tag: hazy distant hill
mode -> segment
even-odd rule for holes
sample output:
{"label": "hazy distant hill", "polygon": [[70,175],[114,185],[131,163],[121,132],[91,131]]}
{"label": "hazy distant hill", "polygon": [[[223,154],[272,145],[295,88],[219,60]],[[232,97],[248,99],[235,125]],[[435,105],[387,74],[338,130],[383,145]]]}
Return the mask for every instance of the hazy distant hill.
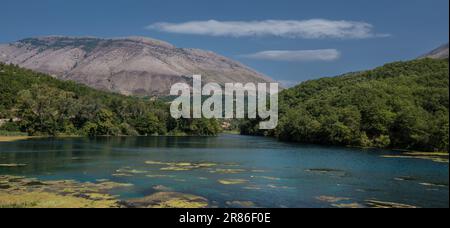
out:
{"label": "hazy distant hill", "polygon": [[445,44],[438,48],[423,56],[421,57],[423,58],[427,58],[440,59],[444,59],[449,58],[449,44]]}
{"label": "hazy distant hill", "polygon": [[267,82],[271,79],[237,62],[211,52],[201,50],[178,48],[165,42],[141,37],[134,37],[110,39],[65,37],[52,36],[46,37],[25,39],[11,44],[0,45],[0,62],[11,63],[30,69],[49,74],[60,79],[76,81],[95,88],[131,95],[149,96],[154,95],[167,95],[172,84],[176,82],[190,82],[192,74],[202,74],[205,81],[222,83],[231,82]]}

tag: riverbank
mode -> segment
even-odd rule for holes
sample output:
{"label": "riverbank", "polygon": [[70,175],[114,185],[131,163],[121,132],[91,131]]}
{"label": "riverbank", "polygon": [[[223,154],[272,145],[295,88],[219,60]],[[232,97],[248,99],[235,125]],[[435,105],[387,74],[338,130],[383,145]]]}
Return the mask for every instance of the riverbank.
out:
{"label": "riverbank", "polygon": [[30,139],[34,137],[26,136],[0,136],[0,142],[11,142],[23,140]]}

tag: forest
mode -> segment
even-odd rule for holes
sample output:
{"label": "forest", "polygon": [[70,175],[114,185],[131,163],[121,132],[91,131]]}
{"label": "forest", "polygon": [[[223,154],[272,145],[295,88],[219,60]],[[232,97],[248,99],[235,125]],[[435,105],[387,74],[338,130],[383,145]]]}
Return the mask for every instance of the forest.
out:
{"label": "forest", "polygon": [[0,132],[10,135],[22,132],[32,136],[111,136],[130,135],[134,136],[143,135],[194,135],[209,136],[218,134],[221,130],[219,122],[213,119],[182,119],[176,120],[170,117],[169,103],[155,99],[147,99],[132,97],[96,90],[72,81],[61,81],[47,75],[24,69],[14,65],[0,63],[0,119],[7,120],[0,126]]}
{"label": "forest", "polygon": [[280,123],[275,131],[261,131],[257,129],[258,120],[246,120],[240,126],[242,134],[272,136],[284,141],[319,144],[362,147],[390,148],[411,150],[430,151],[449,151],[449,75],[448,60],[422,59],[404,62],[396,62],[368,71],[347,74],[342,76],[308,81],[290,89],[285,90],[280,93]]}

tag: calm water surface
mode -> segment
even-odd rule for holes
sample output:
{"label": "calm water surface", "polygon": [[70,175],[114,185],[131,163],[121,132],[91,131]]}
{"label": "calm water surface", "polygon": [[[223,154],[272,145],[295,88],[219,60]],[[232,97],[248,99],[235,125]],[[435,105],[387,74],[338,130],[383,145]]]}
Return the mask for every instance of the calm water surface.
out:
{"label": "calm water surface", "polygon": [[[331,203],[318,200],[319,196],[328,196],[350,198],[343,203],[356,203],[363,204],[368,200],[375,200],[400,203],[422,207],[449,207],[449,163],[438,163],[426,160],[386,158],[380,156],[395,154],[391,151],[364,150],[334,147],[326,147],[284,143],[268,138],[227,135],[216,137],[151,137],[109,138],[86,139],[82,138],[54,139],[37,139],[7,143],[0,143],[0,163],[21,163],[29,166],[17,168],[0,168],[0,175],[20,175],[48,180],[72,179],[84,182],[94,182],[102,178],[123,183],[133,183],[134,187],[115,192],[122,199],[142,197],[156,193],[155,186],[163,186],[177,192],[199,195],[209,199],[212,205],[222,207],[236,207],[226,202],[239,201],[250,201],[260,207],[330,207]],[[203,168],[185,171],[162,171],[168,165],[148,165],[145,161],[205,163],[216,163],[217,167]],[[234,185],[221,184],[218,180],[241,179],[247,182]],[[130,176],[121,177],[116,175],[120,169],[134,170]],[[238,173],[214,172],[218,169],[240,169]]]}

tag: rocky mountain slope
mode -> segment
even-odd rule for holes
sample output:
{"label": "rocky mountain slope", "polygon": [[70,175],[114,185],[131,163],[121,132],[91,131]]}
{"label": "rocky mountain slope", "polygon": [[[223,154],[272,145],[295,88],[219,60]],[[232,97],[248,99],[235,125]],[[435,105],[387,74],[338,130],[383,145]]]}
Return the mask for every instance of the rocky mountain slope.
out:
{"label": "rocky mountain slope", "polygon": [[421,57],[424,58],[443,59],[449,58],[449,45],[448,43],[444,45],[443,45],[440,47]]}
{"label": "rocky mountain slope", "polygon": [[116,92],[127,95],[149,96],[160,95],[168,95],[171,85],[177,82],[185,82],[190,83],[193,74],[202,74],[205,82],[217,82],[221,84],[229,82],[271,82],[271,79],[237,62],[211,52],[195,49],[178,48],[166,42],[142,37],[133,37],[109,39],[49,36],[51,37],[29,38],[9,44],[0,45],[0,62],[16,64],[22,67],[49,74],[59,79],[76,81],[98,89]]}

